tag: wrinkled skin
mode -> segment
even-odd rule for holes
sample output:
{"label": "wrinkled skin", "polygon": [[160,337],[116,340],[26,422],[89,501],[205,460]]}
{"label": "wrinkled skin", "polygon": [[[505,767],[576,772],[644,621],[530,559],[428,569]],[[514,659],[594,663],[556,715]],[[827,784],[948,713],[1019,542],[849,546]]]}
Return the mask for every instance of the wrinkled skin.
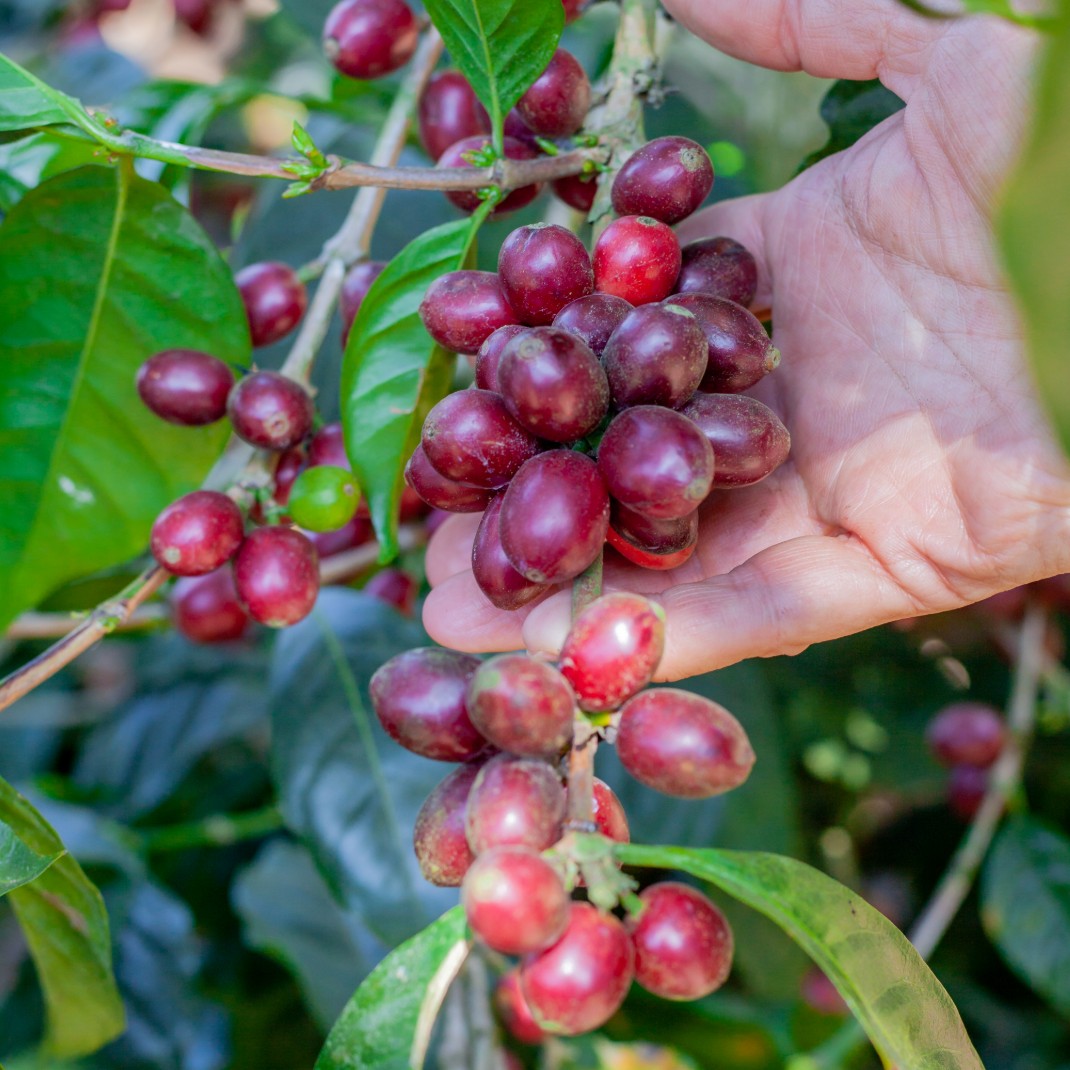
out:
{"label": "wrinkled skin", "polygon": [[[658,675],[673,679],[754,657],[788,653],[894,619],[956,608],[1023,583],[1070,570],[1070,474],[1038,403],[1013,306],[997,264],[989,218],[1025,130],[1035,34],[988,16],[946,21],[921,18],[893,0],[761,0],[742,6],[723,0],[668,0],[667,7],[691,29],[727,52],[769,67],[858,80],[878,76],[908,104],[843,154],[826,159],[778,191],[717,205],[679,227],[684,241],[719,233],[738,239],[758,257],[760,282],[755,307],[774,307],[782,366],[753,392],[783,418],[792,435],[792,456],[772,477],[757,486],[713,494],[703,519],[699,551],[680,570],[657,574],[611,565],[607,585],[658,594],[668,614],[667,652]],[[468,649],[557,648],[567,632],[567,595],[559,594],[523,615],[510,616],[485,606],[464,566],[473,524],[462,519],[445,524],[429,557],[429,573],[437,586],[425,608],[425,622],[436,640]]]}

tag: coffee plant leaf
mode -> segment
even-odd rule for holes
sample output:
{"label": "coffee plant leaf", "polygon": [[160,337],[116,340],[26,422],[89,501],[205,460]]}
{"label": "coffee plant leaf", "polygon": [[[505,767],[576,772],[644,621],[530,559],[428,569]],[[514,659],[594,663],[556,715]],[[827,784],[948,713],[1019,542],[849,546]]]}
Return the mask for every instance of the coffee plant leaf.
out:
{"label": "coffee plant leaf", "polygon": [[54,89],[0,53],[0,131],[26,130],[34,128],[71,122],[69,108],[79,109],[80,105],[70,97]]}
{"label": "coffee plant leaf", "polygon": [[985,930],[1007,963],[1025,982],[1062,1014],[1070,1017],[1070,841],[1063,834],[1031,817],[1020,817],[1008,822],[997,837],[983,872],[981,914]]}
{"label": "coffee plant leaf", "polygon": [[0,365],[5,371],[0,403],[0,509],[6,522],[0,527],[0,627],[68,580],[124,562],[145,549],[154,518],[165,505],[199,485],[219,454],[227,433],[225,422],[194,429],[167,424],[141,404],[134,381],[139,365],[151,355],[166,348],[200,348],[238,366],[249,361],[250,342],[243,308],[231,274],[201,227],[165,190],[136,176],[131,169],[88,166],[57,176],[26,195],[0,225],[0,306],[20,313],[0,319]]}
{"label": "coffee plant leaf", "polygon": [[873,128],[905,106],[903,100],[876,79],[862,81],[838,80],[829,89],[820,105],[820,114],[829,129],[829,137],[824,146],[807,156],[799,167],[800,171],[810,167],[825,158],[850,147]]}
{"label": "coffee plant leaf", "polygon": [[124,1027],[124,1010],[113,972],[109,922],[100,893],[62,843],[57,834],[29,802],[4,781],[0,779],[0,822],[17,832],[20,840],[37,856],[55,858],[51,865],[32,881],[9,891],[8,898],[25,936],[43,990],[47,1014],[46,1051],[63,1059],[91,1053],[119,1035]]}
{"label": "coffee plant leaf", "polygon": [[896,926],[852,891],[808,865],[786,857],[765,853],[622,845],[614,849],[623,864],[680,870],[709,882],[770,918],[798,943],[831,980],[886,1063],[915,1070],[984,1070],[953,1001],[913,946]]}
{"label": "coffee plant leaf", "polygon": [[61,856],[61,852],[39,854],[27,845],[9,824],[0,818],[0,897],[34,880],[43,873]]}
{"label": "coffee plant leaf", "polygon": [[456,978],[468,954],[464,911],[458,905],[389,954],[358,988],[332,1029],[315,1066],[315,1070],[416,1070],[423,1066],[432,1028],[450,983]]}
{"label": "coffee plant leaf", "polygon": [[95,147],[92,143],[72,140],[47,131],[43,131],[0,145],[0,212],[7,213],[29,190],[56,175],[94,162]]}
{"label": "coffee plant leaf", "polygon": [[440,274],[464,268],[474,248],[475,234],[485,214],[482,210],[471,218],[437,226],[410,242],[379,275],[366,296],[350,332],[344,357],[341,381],[342,419],[348,456],[369,505],[384,563],[397,555],[398,506],[403,485],[403,468],[418,442],[425,413],[450,390],[454,357],[430,340],[417,311],[427,288]]}
{"label": "coffee plant leaf", "polygon": [[527,89],[546,68],[554,54],[564,25],[564,10],[560,0],[426,0],[425,7],[442,36],[452,60],[465,76],[490,115],[496,143],[500,145],[505,117]]}

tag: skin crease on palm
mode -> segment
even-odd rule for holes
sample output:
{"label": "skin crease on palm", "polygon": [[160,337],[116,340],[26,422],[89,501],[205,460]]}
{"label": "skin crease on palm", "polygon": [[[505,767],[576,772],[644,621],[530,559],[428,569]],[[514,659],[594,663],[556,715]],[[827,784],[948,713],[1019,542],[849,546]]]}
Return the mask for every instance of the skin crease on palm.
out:
{"label": "skin crease on palm", "polygon": [[[683,240],[721,233],[741,241],[758,257],[761,289],[755,304],[773,308],[782,365],[752,392],[779,412],[792,434],[792,456],[771,478],[751,488],[714,493],[703,507],[699,549],[688,564],[668,573],[637,570],[607,550],[606,587],[653,594],[668,611],[667,648],[658,677],[673,680],[753,657],[797,653],[809,645],[901,618],[953,609],[1035,579],[1070,571],[1070,473],[1036,397],[1015,312],[997,263],[990,217],[1027,126],[1034,34],[993,17],[928,20],[889,0],[669,0],[665,4],[684,25],[722,50],[765,67],[856,79],[878,77],[908,104],[844,153],[829,157],[776,192],[717,204],[678,227]],[[424,606],[425,625],[436,642],[464,650],[558,650],[569,626],[568,590],[513,614],[495,610],[480,594],[470,571],[470,547],[478,517],[456,516],[444,523],[428,550],[428,575],[435,587]]]}

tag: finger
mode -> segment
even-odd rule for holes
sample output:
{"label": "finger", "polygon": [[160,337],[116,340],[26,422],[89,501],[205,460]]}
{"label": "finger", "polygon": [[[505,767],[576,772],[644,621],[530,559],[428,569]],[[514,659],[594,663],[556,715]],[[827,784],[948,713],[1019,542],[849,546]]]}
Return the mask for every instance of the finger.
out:
{"label": "finger", "polygon": [[427,548],[425,568],[428,581],[433,587],[452,576],[471,568],[472,546],[482,513],[470,514],[455,514],[446,519],[432,537]]}

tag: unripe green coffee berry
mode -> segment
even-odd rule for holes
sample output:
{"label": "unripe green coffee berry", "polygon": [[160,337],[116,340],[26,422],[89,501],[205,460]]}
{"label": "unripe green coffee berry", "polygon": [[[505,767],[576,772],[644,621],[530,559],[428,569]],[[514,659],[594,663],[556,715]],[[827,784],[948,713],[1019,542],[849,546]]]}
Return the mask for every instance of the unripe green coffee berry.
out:
{"label": "unripe green coffee berry", "polygon": [[290,493],[287,509],[294,523],[300,527],[313,532],[323,532],[337,530],[349,522],[355,515],[360,499],[360,492],[352,473],[340,467],[324,465],[307,468],[295,480]]}

